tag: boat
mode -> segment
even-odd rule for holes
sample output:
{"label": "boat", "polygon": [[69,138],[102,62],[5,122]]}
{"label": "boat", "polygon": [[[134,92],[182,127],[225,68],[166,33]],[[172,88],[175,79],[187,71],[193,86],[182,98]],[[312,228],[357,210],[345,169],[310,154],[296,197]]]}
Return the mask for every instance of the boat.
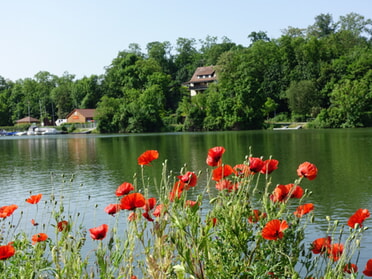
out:
{"label": "boat", "polygon": [[37,135],[52,135],[57,134],[59,133],[57,129],[53,128],[45,127],[39,127],[34,130],[35,131]]}
{"label": "boat", "polygon": [[302,125],[298,125],[294,127],[285,126],[278,128],[273,128],[273,130],[297,130],[302,128]]}
{"label": "boat", "polygon": [[30,126],[27,132],[27,135],[52,135],[61,133],[57,130],[57,129],[49,127],[40,127],[32,125],[33,126]]}

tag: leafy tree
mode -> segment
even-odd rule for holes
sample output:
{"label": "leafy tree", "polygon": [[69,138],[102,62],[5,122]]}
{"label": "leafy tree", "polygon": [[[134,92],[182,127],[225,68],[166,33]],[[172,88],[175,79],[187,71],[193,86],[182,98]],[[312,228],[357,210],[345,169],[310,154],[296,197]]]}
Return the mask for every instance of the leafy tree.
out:
{"label": "leafy tree", "polygon": [[340,30],[350,31],[353,35],[358,37],[365,33],[366,34],[370,36],[372,35],[372,20],[370,19],[365,19],[365,17],[356,13],[350,13],[345,16],[340,16],[339,24],[340,28]]}
{"label": "leafy tree", "polygon": [[[329,109],[339,112],[336,114],[338,122],[334,121],[336,123],[335,127],[352,127],[365,126],[362,120],[364,113],[372,111],[372,90],[371,86],[372,82],[372,70],[369,70],[365,77],[360,80],[352,80],[346,79],[340,82],[331,93],[331,99],[332,107]],[[331,113],[330,117],[333,115]]]}
{"label": "leafy tree", "polygon": [[295,27],[289,26],[285,29],[281,30],[283,35],[282,37],[284,36],[293,37],[291,38],[300,37],[304,37],[306,32],[306,29],[302,28]]}
{"label": "leafy tree", "polygon": [[121,99],[105,96],[103,96],[97,107],[97,114],[98,124],[97,129],[102,133],[115,133],[119,131],[120,131],[119,126],[119,121],[118,117],[115,117],[115,116],[119,110],[123,100]]}
{"label": "leafy tree", "polygon": [[134,54],[127,51],[121,51],[116,58],[114,58],[110,66],[107,67],[104,78],[104,83],[103,83],[105,94],[110,97],[120,98],[124,97],[124,93],[126,88],[136,86],[136,78],[135,65],[138,60],[143,59],[138,55]]}
{"label": "leafy tree", "polygon": [[188,114],[187,114],[184,125],[184,129],[187,131],[199,131],[203,130],[203,122],[206,116],[205,109],[204,111],[205,106],[206,96],[207,95],[201,94],[191,97],[191,101]]}
{"label": "leafy tree", "polygon": [[158,85],[153,85],[142,92],[138,99],[128,104],[127,112],[128,124],[126,128],[124,126],[125,132],[152,132],[159,131],[162,126],[161,112],[163,111],[164,99],[164,95],[161,89]]}
{"label": "leafy tree", "polygon": [[270,40],[271,39],[267,36],[267,32],[261,31],[259,31],[257,32],[254,31],[252,32],[248,35],[248,38],[252,41],[250,42],[254,43],[261,40],[262,41],[264,41],[269,42]]}
{"label": "leafy tree", "polygon": [[5,80],[1,75],[0,77],[0,126],[7,126],[12,124],[11,117],[11,112],[10,107],[9,100],[12,84],[12,83]]}
{"label": "leafy tree", "polygon": [[331,14],[327,13],[328,14],[321,14],[315,17],[315,23],[312,25],[308,27],[308,36],[314,36],[318,38],[328,36],[334,33],[336,29],[337,25],[333,22],[333,18]]}
{"label": "leafy tree", "polygon": [[206,93],[205,102],[205,110],[206,116],[203,123],[204,129],[209,130],[220,130],[224,128],[225,122],[222,111],[224,99],[222,95],[218,90],[217,86],[216,85],[212,85]]}
{"label": "leafy tree", "polygon": [[[265,62],[260,61],[261,57],[260,52],[254,48],[230,51],[221,56],[219,61],[218,76],[219,80],[217,86],[218,91],[223,95],[224,102],[220,104],[220,115],[224,120],[224,125],[223,129],[249,129],[258,128],[263,125],[263,114],[261,109],[266,99],[264,94],[258,94],[263,78],[263,71]],[[266,42],[260,41],[256,43],[264,43]]]}
{"label": "leafy tree", "polygon": [[65,72],[63,76],[58,78],[56,82],[57,86],[52,90],[51,94],[53,103],[56,105],[56,114],[58,118],[65,118],[68,113],[69,113],[75,108],[73,103],[72,94],[73,81],[75,77],[75,76]]}
{"label": "leafy tree", "polygon": [[161,42],[160,42],[154,41],[156,42],[151,42],[147,44],[147,54],[148,58],[153,59],[159,64],[161,68],[163,73],[169,74],[173,74],[175,71],[175,67],[172,54],[171,53],[172,49],[171,45],[169,41]]}
{"label": "leafy tree", "polygon": [[49,118],[53,121],[55,120],[54,115],[55,117],[54,107],[55,107],[51,97],[52,91],[57,85],[57,76],[53,75],[46,71],[42,71],[37,73],[34,77],[36,82],[36,96],[39,100],[40,112],[40,119]]}
{"label": "leafy tree", "polygon": [[89,78],[85,77],[81,80],[77,81],[77,88],[82,87],[78,90],[83,90],[81,91],[85,93],[81,95],[84,97],[80,100],[80,108],[96,108],[98,103],[100,99],[103,95],[102,81],[102,77],[96,76],[97,75],[93,75],[89,77]]}
{"label": "leafy tree", "polygon": [[200,55],[196,48],[196,41],[194,38],[190,39],[184,38],[178,38],[176,44],[176,50],[177,52],[175,56],[175,65],[177,69],[176,73],[175,78],[178,84],[182,84],[184,82],[189,80],[198,66],[202,66]]}
{"label": "leafy tree", "polygon": [[267,97],[267,99],[265,103],[264,102],[263,112],[266,117],[269,118],[271,112],[273,112],[277,109],[278,105],[274,100],[269,97]]}
{"label": "leafy tree", "polygon": [[297,82],[292,82],[290,86],[287,91],[287,95],[290,109],[291,109],[292,113],[299,115],[303,117],[308,116],[315,116],[311,115],[312,109],[318,107],[320,102],[319,99],[319,95],[314,82],[307,80]]}
{"label": "leafy tree", "polygon": [[218,60],[222,54],[230,50],[237,48],[238,46],[234,43],[228,38],[226,37],[222,37],[222,42],[218,44],[218,38],[216,37],[207,36],[206,40],[201,40],[202,47],[201,48],[201,53],[203,64],[204,65],[216,65],[218,64]]}

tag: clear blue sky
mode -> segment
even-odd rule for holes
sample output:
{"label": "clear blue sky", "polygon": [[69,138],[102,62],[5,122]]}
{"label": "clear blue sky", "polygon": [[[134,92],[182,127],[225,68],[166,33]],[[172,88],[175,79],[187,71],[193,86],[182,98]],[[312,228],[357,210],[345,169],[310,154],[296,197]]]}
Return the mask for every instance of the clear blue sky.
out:
{"label": "clear blue sky", "polygon": [[372,0],[366,0],[258,0],[201,1],[193,0],[184,1],[172,0],[33,0],[10,0],[1,2],[0,11],[1,40],[0,45],[0,76],[13,81],[31,77],[40,71],[46,71],[61,77],[65,71],[75,75],[77,79],[94,74],[100,75],[117,55],[119,51],[127,49],[130,43],[138,43],[145,53],[147,43],[155,41],[169,41],[174,47],[178,37],[204,39],[208,36],[229,37],[233,42],[247,46],[250,42],[247,36],[253,31],[265,31],[270,38],[277,38],[282,35],[281,31],[289,26],[301,28],[305,28],[314,23],[314,19],[317,15],[330,13],[335,21],[353,11],[367,18],[372,18]]}

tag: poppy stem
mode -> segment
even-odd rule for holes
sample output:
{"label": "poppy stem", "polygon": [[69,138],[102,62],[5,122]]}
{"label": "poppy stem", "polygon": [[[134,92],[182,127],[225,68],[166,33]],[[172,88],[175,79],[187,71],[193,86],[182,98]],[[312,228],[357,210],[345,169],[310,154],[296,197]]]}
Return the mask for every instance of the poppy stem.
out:
{"label": "poppy stem", "polygon": [[144,165],[141,165],[141,175],[142,183],[143,187],[145,187],[144,172]]}

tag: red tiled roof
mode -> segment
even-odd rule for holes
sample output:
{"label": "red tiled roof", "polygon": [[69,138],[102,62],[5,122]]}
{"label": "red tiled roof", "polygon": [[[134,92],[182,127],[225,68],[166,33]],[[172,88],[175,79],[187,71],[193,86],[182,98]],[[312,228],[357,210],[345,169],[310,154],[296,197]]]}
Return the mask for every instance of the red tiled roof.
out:
{"label": "red tiled roof", "polygon": [[95,114],[96,109],[75,109],[67,115],[66,118],[69,118],[74,112],[78,112],[86,118],[93,118]]}
{"label": "red tiled roof", "polygon": [[20,119],[15,122],[17,123],[26,123],[41,122],[37,119],[32,117],[27,117]]}
{"label": "red tiled roof", "polygon": [[[207,66],[205,67],[198,67],[194,73],[191,79],[188,83],[195,83],[208,81],[212,81],[216,80],[215,71],[214,66]],[[200,76],[208,76],[206,77],[204,78]],[[210,78],[209,76],[210,74],[211,76]]]}

